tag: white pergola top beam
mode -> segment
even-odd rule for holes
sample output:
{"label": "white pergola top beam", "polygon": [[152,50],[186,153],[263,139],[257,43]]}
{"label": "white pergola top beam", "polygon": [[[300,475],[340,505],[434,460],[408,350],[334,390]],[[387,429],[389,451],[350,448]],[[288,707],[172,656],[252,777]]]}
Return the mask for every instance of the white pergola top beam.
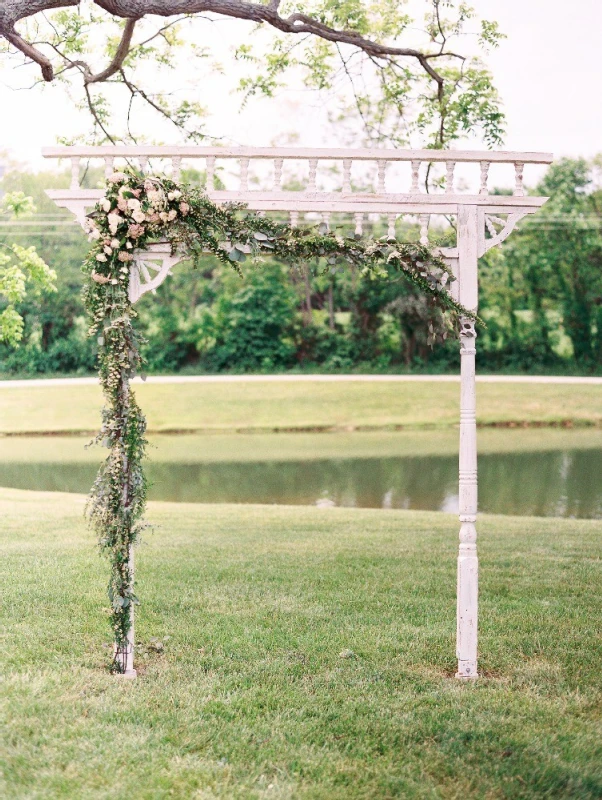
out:
{"label": "white pergola top beam", "polygon": [[154,146],[132,146],[105,145],[101,146],[67,146],[47,147],[42,149],[42,155],[47,158],[96,157],[110,156],[115,157],[155,157],[168,158],[174,156],[190,158],[204,158],[208,157],[227,158],[298,159],[340,160],[344,159],[374,161],[378,160],[408,162],[415,160],[423,162],[477,162],[500,163],[547,164],[553,161],[553,154],[536,152],[482,151],[465,151],[422,149],[351,149],[329,148],[241,147]]}
{"label": "white pergola top beam", "polygon": [[[81,187],[80,168],[81,160],[96,159],[104,163],[105,176],[110,176],[119,160],[134,161],[143,174],[149,170],[149,161],[153,158],[168,162],[167,168],[174,180],[179,181],[183,160],[202,161],[206,174],[206,193],[217,203],[233,202],[244,203],[252,210],[290,212],[292,225],[297,223],[299,213],[320,213],[326,220],[331,213],[372,214],[388,214],[390,231],[394,228],[394,214],[456,215],[461,206],[477,206],[486,213],[533,213],[545,202],[545,198],[524,195],[523,176],[525,166],[550,163],[553,157],[550,153],[435,150],[426,149],[414,150],[324,148],[153,146],[104,146],[45,147],[43,156],[55,159],[68,158],[71,163],[71,182],[69,190],[49,190],[48,195],[60,206],[70,208],[82,223],[86,212],[102,195],[102,191]],[[495,163],[513,168],[514,187],[512,195],[490,194],[488,182],[490,166]],[[295,161],[304,163],[303,187],[291,189],[283,185],[283,164]],[[457,164],[472,165],[477,183],[471,192],[461,192],[455,174]],[[427,164],[443,164],[446,171],[441,184],[426,190]],[[359,191],[353,187],[352,172],[354,161],[377,166],[376,173],[362,176]],[[224,160],[238,164],[225,187],[217,177],[218,164]],[[327,188],[318,181],[319,164],[339,161],[339,171],[327,175]],[[249,174],[252,164],[272,162],[260,183]],[[405,163],[411,167],[411,175],[396,174],[395,166]],[[366,191],[366,181],[373,187]]]}

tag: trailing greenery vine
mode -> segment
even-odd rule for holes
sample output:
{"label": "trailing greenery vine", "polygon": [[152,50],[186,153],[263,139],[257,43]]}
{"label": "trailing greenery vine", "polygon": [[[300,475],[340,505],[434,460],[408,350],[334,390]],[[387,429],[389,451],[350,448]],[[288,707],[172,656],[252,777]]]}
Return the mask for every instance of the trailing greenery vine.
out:
{"label": "trailing greenery vine", "polygon": [[196,264],[208,252],[243,275],[241,265],[248,259],[255,265],[271,256],[295,266],[320,258],[325,269],[336,269],[338,263],[351,264],[377,279],[388,279],[397,272],[429,296],[434,306],[445,312],[451,325],[461,316],[475,316],[452,299],[445,287],[453,278],[445,262],[429,248],[419,244],[345,237],[324,227],[295,228],[235,205],[217,206],[198,188],[178,185],[167,178],[145,177],[129,170],[115,173],[108,178],[106,195],[87,218],[89,238],[93,243],[83,269],[88,278],[83,292],[91,336],[97,336],[99,375],[105,399],[101,428],[96,440],[110,451],[95,480],[86,510],[102,549],[110,556],[111,570],[108,592],[111,605],[111,623],[116,644],[113,670],[124,672],[133,610],[137,601],[134,590],[132,550],[142,531],[147,489],[143,466],[146,444],[146,421],[130,387],[130,381],[141,369],[140,343],[134,324],[136,314],[127,294],[135,250],[144,250],[151,241],[169,240],[173,252],[182,252]]}

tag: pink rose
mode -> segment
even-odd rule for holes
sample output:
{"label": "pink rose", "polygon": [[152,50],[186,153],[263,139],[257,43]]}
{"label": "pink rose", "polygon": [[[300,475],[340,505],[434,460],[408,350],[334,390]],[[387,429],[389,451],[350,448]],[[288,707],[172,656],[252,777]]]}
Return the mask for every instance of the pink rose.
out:
{"label": "pink rose", "polygon": [[181,212],[183,216],[185,216],[189,214],[190,208],[189,204],[183,201],[179,204],[180,213]]}
{"label": "pink rose", "polygon": [[115,172],[107,178],[107,183],[117,183],[127,180],[127,175],[122,172]]}
{"label": "pink rose", "polygon": [[137,239],[144,234],[144,229],[143,225],[139,224],[133,224],[128,227],[127,235],[131,238]]}
{"label": "pink rose", "polygon": [[118,255],[118,260],[125,263],[130,262],[133,260],[133,255],[130,253],[124,251],[120,251]]}

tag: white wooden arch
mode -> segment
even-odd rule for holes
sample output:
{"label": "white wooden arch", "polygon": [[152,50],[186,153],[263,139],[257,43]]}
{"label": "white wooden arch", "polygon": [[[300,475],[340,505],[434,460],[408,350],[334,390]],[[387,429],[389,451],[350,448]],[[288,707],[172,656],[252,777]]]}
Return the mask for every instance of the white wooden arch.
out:
{"label": "white wooden arch", "polygon": [[[553,156],[549,153],[433,150],[176,147],[153,146],[45,147],[44,157],[71,160],[71,188],[46,191],[58,206],[69,209],[83,226],[86,214],[104,194],[103,190],[82,188],[80,178],[82,160],[104,161],[107,176],[126,160],[146,172],[151,162],[153,174],[169,169],[174,180],[179,180],[183,162],[202,167],[207,175],[206,192],[214,202],[243,202],[252,210],[267,212],[288,212],[294,226],[305,213],[328,223],[331,214],[352,215],[356,231],[361,234],[367,214],[386,217],[389,237],[395,238],[397,220],[402,214],[419,216],[422,243],[427,243],[431,214],[456,217],[457,246],[440,249],[457,279],[450,284],[450,294],[465,307],[476,312],[478,305],[478,257],[505,240],[520,219],[540,208],[548,198],[524,194],[523,173],[526,164],[550,164]],[[460,525],[457,579],[457,678],[477,678],[478,561],[476,541],[477,489],[476,399],[475,384],[476,331],[472,320],[463,318],[460,333],[461,375],[459,469],[459,515]],[[184,255],[171,255],[169,244],[157,243],[144,252],[138,251],[130,270],[130,300],[135,303],[145,292],[154,292]],[[514,185],[513,194],[490,194],[488,186],[491,165],[509,167]],[[292,166],[306,175],[303,188],[286,189],[285,170]],[[425,170],[441,170],[441,187],[427,193],[423,190]],[[126,674],[134,675],[132,624]],[[462,192],[457,187],[459,170],[468,189]],[[234,165],[234,175],[227,171]]]}

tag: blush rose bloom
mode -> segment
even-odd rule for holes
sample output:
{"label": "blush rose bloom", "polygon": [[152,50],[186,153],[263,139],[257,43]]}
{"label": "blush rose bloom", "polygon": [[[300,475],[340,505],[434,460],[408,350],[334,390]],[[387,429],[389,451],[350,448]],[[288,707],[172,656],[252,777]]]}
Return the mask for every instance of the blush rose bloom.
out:
{"label": "blush rose bloom", "polygon": [[144,227],[140,224],[129,225],[128,232],[128,236],[131,238],[137,239],[144,234]]}
{"label": "blush rose bloom", "polygon": [[118,183],[123,181],[127,179],[127,175],[122,172],[115,172],[107,178],[107,183]]}

